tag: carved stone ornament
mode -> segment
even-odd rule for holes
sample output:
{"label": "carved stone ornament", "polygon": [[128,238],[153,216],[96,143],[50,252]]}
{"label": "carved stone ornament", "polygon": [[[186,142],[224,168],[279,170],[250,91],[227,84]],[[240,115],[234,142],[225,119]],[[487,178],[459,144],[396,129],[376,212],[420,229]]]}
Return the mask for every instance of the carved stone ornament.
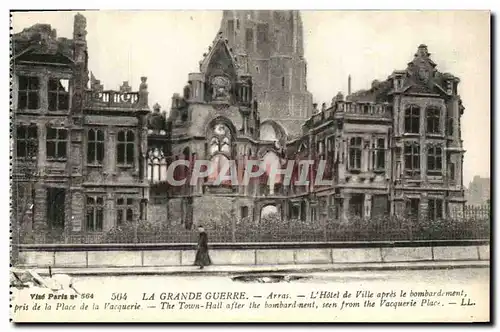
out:
{"label": "carved stone ornament", "polygon": [[422,67],[421,66],[418,70],[418,76],[419,80],[423,82],[424,83],[428,83],[428,82],[430,78],[431,74],[428,68]]}
{"label": "carved stone ornament", "polygon": [[215,100],[228,100],[230,95],[229,95],[231,87],[231,83],[229,79],[227,77],[221,76],[217,76],[212,79],[211,83],[212,87],[212,99]]}

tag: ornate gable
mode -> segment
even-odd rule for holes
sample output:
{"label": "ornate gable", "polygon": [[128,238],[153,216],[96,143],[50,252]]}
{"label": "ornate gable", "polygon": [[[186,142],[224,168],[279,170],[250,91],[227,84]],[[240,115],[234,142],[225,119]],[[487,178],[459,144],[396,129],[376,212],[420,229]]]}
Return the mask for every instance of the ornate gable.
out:
{"label": "ornate gable", "polygon": [[227,40],[223,38],[222,33],[219,33],[215,40],[213,42],[211,47],[209,47],[209,53],[204,55],[204,59],[200,63],[200,69],[201,73],[212,76],[217,75],[224,75],[236,77],[239,69],[239,65],[237,64],[237,60],[234,56],[231,49],[228,44]]}
{"label": "ornate gable", "polygon": [[441,85],[441,74],[437,71],[435,63],[430,58],[427,46],[422,44],[418,48],[417,52],[414,56],[414,58],[408,65],[406,72],[406,77],[404,83],[403,92],[405,93],[446,94],[446,93]]}

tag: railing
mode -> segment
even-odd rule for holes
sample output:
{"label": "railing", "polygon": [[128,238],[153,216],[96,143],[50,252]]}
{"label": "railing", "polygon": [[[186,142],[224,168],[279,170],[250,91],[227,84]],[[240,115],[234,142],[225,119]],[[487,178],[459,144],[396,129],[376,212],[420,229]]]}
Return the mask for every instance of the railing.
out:
{"label": "railing", "polygon": [[139,92],[122,92],[110,90],[101,92],[91,91],[85,91],[85,105],[88,107],[109,107],[132,108],[137,107],[139,100]]}
{"label": "railing", "polygon": [[390,117],[390,113],[389,109],[390,105],[388,103],[380,104],[364,103],[342,102],[338,102],[336,108],[336,112],[343,112],[353,114],[361,114],[371,116],[379,116]]}
{"label": "railing", "polygon": [[[477,218],[432,221],[428,220],[413,220],[408,218],[386,217],[367,219],[351,217],[347,223],[329,219],[313,221],[292,220],[284,221],[277,216],[263,217],[258,223],[251,220],[229,220],[208,221],[204,224],[211,242],[223,243],[262,242],[296,242],[367,241],[402,241],[447,240],[490,240],[490,218],[475,219]],[[53,237],[45,236],[38,234],[34,237],[21,237],[20,244],[40,244],[59,243],[82,244],[115,243],[197,243],[197,230],[189,229],[179,223],[175,225],[165,224],[153,224],[146,222],[125,224],[106,233],[100,233]]]}

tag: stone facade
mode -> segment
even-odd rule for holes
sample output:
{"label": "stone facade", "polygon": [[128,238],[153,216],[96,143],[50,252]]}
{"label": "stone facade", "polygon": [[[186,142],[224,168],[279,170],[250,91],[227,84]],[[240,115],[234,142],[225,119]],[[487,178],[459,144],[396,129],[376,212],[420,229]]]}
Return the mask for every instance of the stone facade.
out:
{"label": "stone facade", "polygon": [[[101,234],[126,219],[135,220],[140,218],[141,208],[145,201],[148,185],[141,151],[145,151],[147,140],[146,116],[149,112],[148,107],[146,78],[142,78],[142,83],[138,92],[132,92],[126,81],[119,91],[104,91],[102,85],[91,75],[89,83],[88,58],[86,38],[86,19],[78,13],[74,19],[74,39],[58,38],[51,26],[39,24],[26,29],[12,37],[14,46],[12,73],[12,136],[14,143],[12,177],[14,216],[22,230],[32,230],[37,242],[64,239],[92,233]],[[51,234],[52,239],[47,239],[46,234]]]}
{"label": "stone facade", "polygon": [[[464,151],[462,146],[460,120],[464,110],[457,88],[459,79],[450,74],[438,72],[425,45],[421,45],[405,70],[393,72],[384,82],[374,81],[370,89],[344,95],[338,92],[329,105],[324,104],[318,110],[306,88],[306,70],[300,14],[294,11],[225,11],[220,31],[200,63],[200,72],[190,73],[182,94],[174,94],[168,115],[157,103],[149,110],[146,78],[142,78],[138,92],[132,92],[126,81],[118,91],[105,91],[97,79],[88,73],[85,20],[81,15],[76,15],[74,40],[59,39],[49,25],[36,25],[14,36],[16,47],[14,56],[12,106],[14,142],[13,192],[18,221],[40,230],[55,230],[67,238],[104,232],[126,221],[146,220],[164,224],[183,224],[187,230],[198,224],[249,221],[258,221],[264,213],[274,212],[287,219],[303,219],[315,224],[331,220],[348,221],[353,215],[366,218],[408,214],[438,219],[462,213],[465,200],[462,180]],[[323,178],[333,181],[328,185],[316,185],[313,180],[306,186],[274,184],[269,186],[266,180],[236,185],[217,183],[213,178],[199,179],[196,184],[179,186],[166,183],[167,167],[177,160],[187,160],[190,167],[200,160],[208,160],[217,168],[230,160],[240,167],[251,159],[274,165],[287,160],[311,160],[327,163]],[[69,85],[54,84],[53,79],[66,79]],[[319,170],[311,165],[310,171],[315,174]]]}

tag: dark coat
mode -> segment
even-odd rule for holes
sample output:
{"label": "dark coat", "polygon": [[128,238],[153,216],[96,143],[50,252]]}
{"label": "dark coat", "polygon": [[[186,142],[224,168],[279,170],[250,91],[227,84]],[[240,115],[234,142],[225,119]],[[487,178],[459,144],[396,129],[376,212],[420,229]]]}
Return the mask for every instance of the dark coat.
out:
{"label": "dark coat", "polygon": [[195,260],[194,265],[199,266],[204,266],[211,265],[212,263],[210,257],[208,253],[208,237],[206,233],[202,231],[199,235],[198,244],[198,249],[197,251]]}

